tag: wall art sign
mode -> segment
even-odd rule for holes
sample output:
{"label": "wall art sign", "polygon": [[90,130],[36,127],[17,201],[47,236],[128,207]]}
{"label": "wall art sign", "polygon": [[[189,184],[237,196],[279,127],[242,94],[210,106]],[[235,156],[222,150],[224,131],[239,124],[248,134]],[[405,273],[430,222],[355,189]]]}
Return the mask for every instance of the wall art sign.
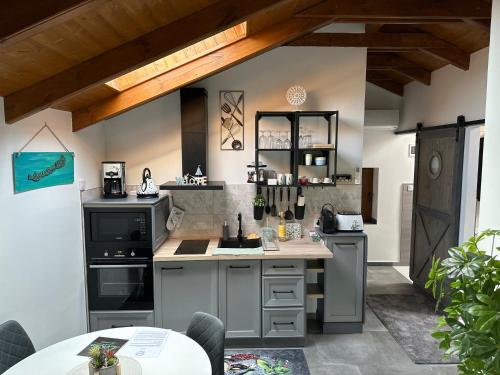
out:
{"label": "wall art sign", "polygon": [[13,161],[14,187],[15,194],[31,190],[66,184],[72,184],[74,181],[74,157],[72,152],[22,152],[12,154]]}
{"label": "wall art sign", "polygon": [[221,150],[244,150],[244,91],[234,91],[222,90],[220,93],[220,107],[221,129]]}

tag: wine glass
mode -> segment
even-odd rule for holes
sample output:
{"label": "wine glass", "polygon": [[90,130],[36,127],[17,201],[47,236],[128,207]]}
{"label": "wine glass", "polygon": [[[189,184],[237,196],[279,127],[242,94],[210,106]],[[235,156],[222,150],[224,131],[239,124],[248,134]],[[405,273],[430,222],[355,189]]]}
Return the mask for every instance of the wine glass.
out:
{"label": "wine glass", "polygon": [[262,149],[266,148],[266,145],[267,139],[264,134],[264,131],[259,131],[260,134],[258,142],[258,147]]}
{"label": "wine glass", "polygon": [[268,134],[269,134],[268,139],[268,147],[271,149],[275,147],[275,137],[273,135],[273,131],[269,131]]}
{"label": "wine glass", "polygon": [[300,127],[299,130],[299,148],[305,148],[304,143],[304,136],[302,134],[304,130],[303,127]]}
{"label": "wine glass", "polygon": [[285,133],[286,137],[283,144],[283,148],[287,149],[291,149],[292,147],[290,139],[290,132],[288,131],[286,132]]}
{"label": "wine glass", "polygon": [[275,137],[275,144],[273,148],[276,149],[281,149],[282,147],[282,140],[280,138],[280,132],[278,131],[276,131],[277,135],[277,137]]}

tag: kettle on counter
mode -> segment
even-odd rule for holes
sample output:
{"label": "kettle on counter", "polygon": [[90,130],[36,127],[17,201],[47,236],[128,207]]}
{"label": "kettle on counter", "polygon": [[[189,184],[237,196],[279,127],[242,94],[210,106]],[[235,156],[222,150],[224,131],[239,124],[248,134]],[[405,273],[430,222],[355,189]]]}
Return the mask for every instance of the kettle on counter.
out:
{"label": "kettle on counter", "polygon": [[158,197],[159,193],[157,187],[151,177],[151,172],[149,168],[144,168],[142,176],[142,182],[137,188],[137,198],[149,198]]}

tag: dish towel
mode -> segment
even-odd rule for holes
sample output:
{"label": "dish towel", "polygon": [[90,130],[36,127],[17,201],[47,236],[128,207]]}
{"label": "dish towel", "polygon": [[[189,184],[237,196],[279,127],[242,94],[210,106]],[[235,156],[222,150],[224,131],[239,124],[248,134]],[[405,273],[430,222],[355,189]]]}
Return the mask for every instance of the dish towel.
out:
{"label": "dish towel", "polygon": [[184,214],[184,210],[181,209],[175,206],[173,206],[167,221],[166,226],[169,231],[173,231],[177,228],[179,228],[182,222]]}

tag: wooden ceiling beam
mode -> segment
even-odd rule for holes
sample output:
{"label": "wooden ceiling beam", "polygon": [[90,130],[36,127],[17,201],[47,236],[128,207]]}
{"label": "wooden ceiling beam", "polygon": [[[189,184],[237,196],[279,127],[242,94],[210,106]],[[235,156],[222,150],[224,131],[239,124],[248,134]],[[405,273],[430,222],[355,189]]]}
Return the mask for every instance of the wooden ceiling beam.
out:
{"label": "wooden ceiling beam", "polygon": [[389,49],[400,48],[410,49],[421,48],[458,49],[458,47],[425,32],[417,33],[384,33],[378,32],[376,33],[311,33],[293,41],[288,44],[290,46],[309,46],[332,47],[364,47],[381,49],[385,48]]}
{"label": "wooden ceiling beam", "polygon": [[192,14],[155,30],[79,64],[49,78],[13,93],[5,97],[5,114],[6,122],[10,124],[28,116],[58,103],[84,90],[106,82],[199,41],[243,21],[251,15],[274,6],[286,0],[258,0],[239,2],[236,6],[233,0],[221,0]]}
{"label": "wooden ceiling beam", "polygon": [[381,77],[378,75],[373,75],[368,70],[366,80],[371,83],[382,88],[399,96],[404,96],[404,85],[389,78]]}
{"label": "wooden ceiling beam", "polygon": [[430,85],[431,81],[431,72],[414,63],[395,55],[382,55],[384,54],[376,55],[370,55],[369,53],[367,60],[367,71],[394,71],[407,77],[418,81],[426,85]]}
{"label": "wooden ceiling beam", "polygon": [[483,0],[442,0],[438,1],[434,0],[386,0],[382,1],[378,0],[328,0],[301,13],[301,16],[310,17],[357,18],[365,18],[369,17],[376,18],[448,18],[454,19],[471,18],[491,18],[491,5]]}
{"label": "wooden ceiling beam", "polygon": [[462,21],[468,24],[476,26],[484,30],[490,31],[491,21],[491,19],[480,19],[466,18]]}
{"label": "wooden ceiling beam", "polygon": [[334,22],[339,23],[354,23],[375,24],[379,24],[383,25],[386,24],[435,24],[462,23],[465,21],[460,18],[446,18],[442,19],[434,18],[372,18],[368,17],[364,18],[357,17],[359,18],[333,18]]}
{"label": "wooden ceiling beam", "polygon": [[470,65],[470,54],[458,48],[454,49],[427,48],[424,49],[419,50],[423,52],[431,55],[447,62],[455,66],[460,69],[464,70],[468,70]]}
{"label": "wooden ceiling beam", "polygon": [[14,1],[7,1],[2,3],[2,10],[0,13],[0,48],[7,46],[47,29],[48,28],[84,13],[96,6],[103,3],[105,0],[39,0],[35,1],[27,0],[18,0]]}
{"label": "wooden ceiling beam", "polygon": [[312,31],[329,23],[329,20],[319,19],[293,19],[280,23],[224,48],[186,64],[118,94],[103,100],[88,107],[74,111],[72,115],[73,121],[73,130],[77,131],[103,120],[110,118],[172,92],[180,88],[206,78],[288,42],[292,39]]}

